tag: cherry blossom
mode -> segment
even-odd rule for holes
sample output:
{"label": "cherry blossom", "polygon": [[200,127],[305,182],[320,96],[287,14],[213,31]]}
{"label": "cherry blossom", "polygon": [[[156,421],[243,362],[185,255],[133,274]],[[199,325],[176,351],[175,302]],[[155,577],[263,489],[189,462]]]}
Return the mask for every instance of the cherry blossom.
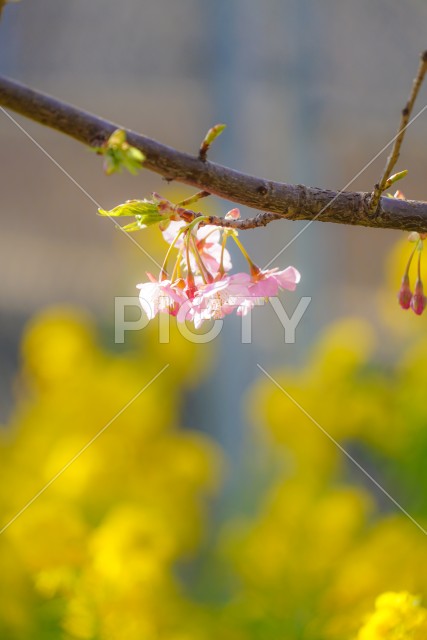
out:
{"label": "cherry blossom", "polygon": [[[234,229],[221,229],[217,226],[207,224],[209,217],[200,216],[187,223],[182,220],[171,220],[166,229],[162,229],[163,237],[169,245],[158,280],[148,273],[149,282],[139,284],[141,306],[146,312],[149,319],[153,319],[158,313],[167,313],[177,317],[178,322],[191,321],[197,329],[206,321],[221,319],[235,311],[239,315],[243,316],[248,314],[254,306],[262,304],[271,297],[276,296],[280,290],[294,291],[300,279],[299,273],[292,265],[281,271],[277,268],[262,270],[254,264],[238,237],[238,232]],[[250,272],[228,273],[232,267],[230,255],[224,246],[228,238],[233,239],[248,262]],[[226,220],[237,220],[240,216],[239,209],[231,209],[226,216]],[[174,248],[178,251],[173,271],[169,271],[168,263]]]}
{"label": "cherry blossom", "polygon": [[[183,287],[184,283],[182,279],[173,283],[169,280],[164,280],[159,282],[154,281],[138,284],[137,287],[140,291],[139,298],[141,305],[150,320],[154,318],[159,312],[165,312],[171,315],[176,315],[179,309],[188,299],[184,292]],[[151,274],[146,274],[151,278]]]}
{"label": "cherry blossom", "polygon": [[267,298],[275,296],[278,294],[279,289],[294,291],[301,278],[300,273],[294,267],[290,266],[280,272],[277,267],[269,270],[259,270],[254,274],[252,283],[250,287],[250,292],[253,297],[262,297]]}
{"label": "cherry blossom", "polygon": [[246,300],[250,298],[249,286],[251,281],[249,273],[237,273],[230,276],[224,276],[220,279],[208,284],[203,285],[198,288],[193,300],[188,300],[180,309],[177,316],[178,321],[182,321],[189,320],[193,322],[196,328],[200,328],[204,321],[212,319],[219,319],[229,314],[236,309]]}
{"label": "cherry blossom", "polygon": [[[196,248],[206,268],[212,275],[216,275],[220,268],[221,254],[223,250],[223,266],[224,271],[229,271],[232,266],[230,255],[228,249],[222,249],[221,238],[221,231],[216,225],[205,225],[199,227],[196,232],[191,232],[195,242]],[[162,232],[165,240],[170,244],[174,243],[175,249],[184,250],[184,234],[177,236],[179,231],[185,227],[186,223],[182,221],[171,221],[166,229]],[[194,252],[190,252],[190,262],[192,270],[197,270],[197,264]]]}

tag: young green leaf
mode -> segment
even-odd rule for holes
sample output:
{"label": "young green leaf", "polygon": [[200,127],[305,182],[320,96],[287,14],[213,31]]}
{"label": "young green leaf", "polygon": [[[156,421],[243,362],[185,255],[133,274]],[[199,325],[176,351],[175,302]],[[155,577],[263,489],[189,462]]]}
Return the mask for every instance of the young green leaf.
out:
{"label": "young green leaf", "polygon": [[126,131],[117,128],[111,135],[104,145],[100,147],[95,147],[93,150],[104,156],[104,170],[107,175],[122,171],[124,169],[128,170],[131,174],[136,175],[142,167],[145,157],[143,153],[138,149],[130,145],[126,139]]}
{"label": "young green leaf", "polygon": [[143,199],[145,200],[130,200],[109,210],[98,209],[99,215],[111,217],[135,217],[135,221],[123,228],[128,231],[135,231],[144,228],[153,224],[157,224],[163,222],[169,218],[168,213],[159,211],[158,203]]}

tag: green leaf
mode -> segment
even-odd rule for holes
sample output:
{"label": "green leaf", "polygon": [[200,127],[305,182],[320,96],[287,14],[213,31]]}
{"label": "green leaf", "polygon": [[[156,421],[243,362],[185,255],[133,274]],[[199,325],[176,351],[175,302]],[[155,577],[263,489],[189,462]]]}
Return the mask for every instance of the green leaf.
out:
{"label": "green leaf", "polygon": [[148,225],[142,223],[139,216],[135,219],[135,221],[122,227],[123,230],[127,232],[133,232],[138,231],[147,227]]}
{"label": "green leaf", "polygon": [[98,209],[98,215],[112,217],[135,217],[135,221],[123,227],[127,231],[135,231],[146,227],[155,224],[163,223],[169,219],[169,214],[164,211],[160,212],[158,202],[149,201],[150,200],[130,200],[117,206],[110,210]]}
{"label": "green leaf", "polygon": [[104,156],[104,170],[107,175],[122,171],[124,169],[128,170],[131,174],[136,175],[142,167],[145,157],[143,153],[138,149],[130,145],[126,139],[126,131],[117,128],[111,135],[103,146],[93,148],[94,151]]}

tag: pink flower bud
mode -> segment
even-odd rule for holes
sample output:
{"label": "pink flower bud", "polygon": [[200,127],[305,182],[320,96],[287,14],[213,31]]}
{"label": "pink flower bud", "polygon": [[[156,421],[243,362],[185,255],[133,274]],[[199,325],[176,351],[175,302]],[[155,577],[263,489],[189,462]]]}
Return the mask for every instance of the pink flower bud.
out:
{"label": "pink flower bud", "polygon": [[234,208],[228,212],[225,217],[225,219],[238,220],[240,217],[240,212],[238,208]]}
{"label": "pink flower bud", "polygon": [[401,287],[398,294],[398,299],[400,306],[404,309],[409,309],[411,305],[411,301],[413,297],[411,292],[409,278],[407,274],[403,276]]}
{"label": "pink flower bud", "polygon": [[427,300],[423,292],[423,286],[421,281],[417,280],[415,287],[414,295],[411,297],[410,305],[413,310],[417,315],[421,315],[425,309]]}

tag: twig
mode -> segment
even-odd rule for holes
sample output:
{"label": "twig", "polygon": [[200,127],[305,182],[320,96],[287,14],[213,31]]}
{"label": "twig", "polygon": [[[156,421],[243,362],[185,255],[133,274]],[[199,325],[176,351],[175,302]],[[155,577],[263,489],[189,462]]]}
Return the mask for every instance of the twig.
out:
{"label": "twig", "polygon": [[410,118],[414,104],[420,89],[427,70],[427,51],[421,53],[420,62],[417,74],[414,80],[409,98],[401,113],[401,119],[397,135],[391,152],[389,156],[380,181],[375,185],[370,204],[371,213],[375,215],[378,211],[381,195],[387,187],[387,183],[392,171],[398,160],[400,154],[400,150]]}
{"label": "twig", "polygon": [[206,134],[202,142],[200,147],[198,156],[200,161],[206,162],[207,158],[207,153],[212,143],[224,130],[226,128],[226,124],[218,124],[210,128]]}
{"label": "twig", "polygon": [[[237,171],[178,151],[142,135],[126,130],[127,139],[130,144],[140,149],[145,156],[144,168],[157,173],[168,179],[184,183],[231,201],[269,213],[255,217],[256,222],[238,221],[242,228],[250,228],[281,218],[292,220],[316,220],[350,225],[427,232],[427,203],[381,197],[377,216],[372,216],[370,208],[371,193],[351,192],[338,192],[301,185],[290,185],[244,174]],[[91,147],[101,147],[115,130],[122,127],[8,79],[0,76],[0,105],[65,134]]]}
{"label": "twig", "polygon": [[[278,214],[264,212],[258,214],[254,217],[240,220],[229,220],[221,217],[213,216],[209,216],[207,221],[201,224],[208,224],[215,225],[227,228],[231,228],[241,230],[246,230],[260,227],[264,227],[272,221],[282,219],[282,215]],[[196,217],[205,214],[196,214]]]}
{"label": "twig", "polygon": [[[192,200],[191,198],[176,205],[163,198],[163,202],[165,203],[168,210],[172,211],[188,224],[197,218],[202,217],[207,219],[200,223],[200,226],[211,225],[241,230],[245,230],[265,226],[274,220],[283,219],[282,215],[275,213],[260,213],[256,216],[252,218],[242,219],[234,219],[216,216],[207,216],[205,213],[195,212],[186,208],[187,204]],[[159,198],[162,197],[157,194],[154,194]]]}

